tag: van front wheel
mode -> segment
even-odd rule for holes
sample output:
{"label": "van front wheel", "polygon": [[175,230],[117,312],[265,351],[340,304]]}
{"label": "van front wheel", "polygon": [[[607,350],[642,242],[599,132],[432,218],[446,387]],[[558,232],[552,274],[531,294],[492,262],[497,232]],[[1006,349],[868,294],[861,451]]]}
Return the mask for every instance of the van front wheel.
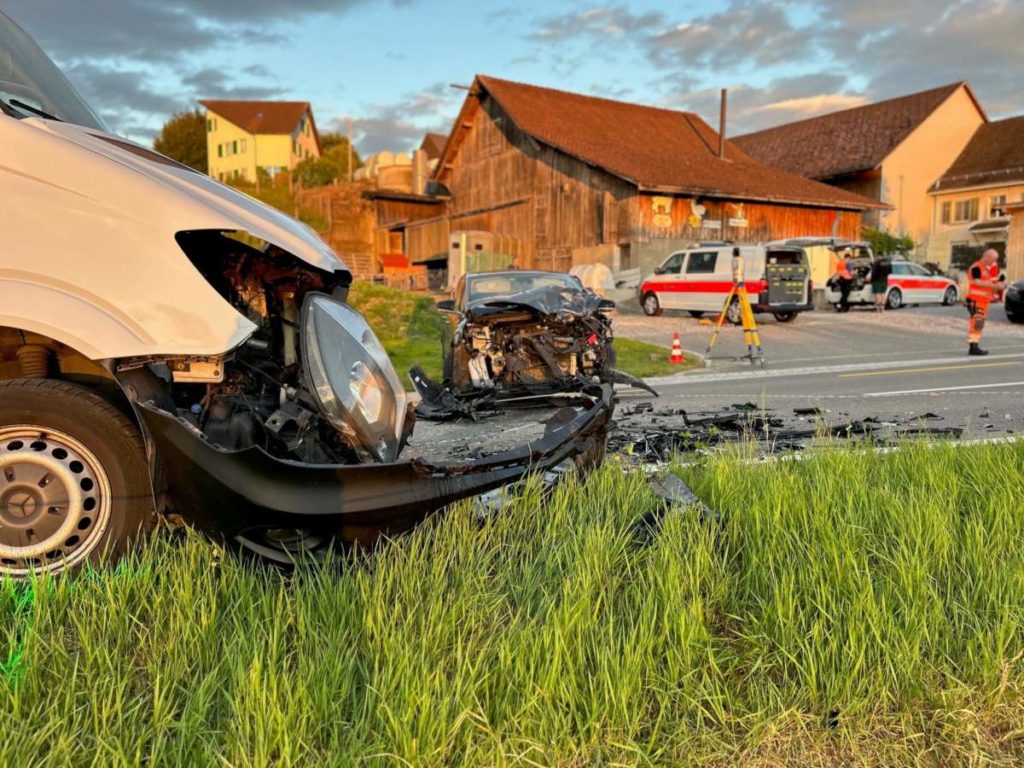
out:
{"label": "van front wheel", "polygon": [[144,448],[138,430],[119,410],[90,390],[63,381],[42,379],[0,381],[0,574],[22,579],[34,573],[58,573],[107,556],[117,557],[125,552],[132,540],[148,528],[153,519],[153,500]]}
{"label": "van front wheel", "polygon": [[662,312],[658,298],[653,292],[647,292],[644,296],[641,302],[642,309],[647,316],[656,316],[661,314]]}

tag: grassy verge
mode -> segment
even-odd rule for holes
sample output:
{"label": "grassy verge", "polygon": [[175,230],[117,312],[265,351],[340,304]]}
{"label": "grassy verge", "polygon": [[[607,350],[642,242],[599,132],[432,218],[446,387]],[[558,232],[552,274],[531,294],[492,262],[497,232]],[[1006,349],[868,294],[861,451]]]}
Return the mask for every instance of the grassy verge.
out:
{"label": "grassy verge", "polygon": [[447,320],[436,308],[432,297],[409,293],[362,281],[355,281],[350,291],[349,301],[365,318],[380,340],[407,389],[412,388],[407,376],[410,367],[417,363],[434,379],[440,380],[442,364],[441,333]]}
{"label": "grassy verge", "polygon": [[617,353],[617,367],[636,376],[644,377],[668,375],[692,368],[700,364],[699,360],[688,354],[684,356],[685,363],[681,364],[672,364],[667,361],[671,350],[661,346],[639,341],[618,337],[614,343]]}
{"label": "grassy verge", "polygon": [[506,512],[482,523],[463,505],[363,561],[303,567],[292,578],[245,568],[197,536],[176,544],[162,538],[120,568],[30,585],[0,584],[0,733],[5,765],[468,765],[1015,765],[1024,760],[1022,677],[1024,650],[1024,527],[1018,493],[1024,482],[1024,446],[914,448],[884,457],[839,450],[807,461],[747,466],[726,457],[687,471],[700,495],[724,515],[720,527],[699,523],[687,509],[671,510],[652,536],[637,536],[637,521],[656,507],[641,477],[607,466],[581,487],[566,486],[545,503],[532,491]]}

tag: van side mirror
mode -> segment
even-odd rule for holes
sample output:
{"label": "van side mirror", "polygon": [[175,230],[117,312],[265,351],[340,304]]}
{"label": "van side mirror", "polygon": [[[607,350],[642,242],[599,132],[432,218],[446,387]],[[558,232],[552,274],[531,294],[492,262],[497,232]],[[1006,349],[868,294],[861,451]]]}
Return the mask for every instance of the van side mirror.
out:
{"label": "van side mirror", "polygon": [[443,300],[437,301],[436,305],[437,309],[444,311],[455,311],[455,304],[454,300],[450,299]]}
{"label": "van side mirror", "polygon": [[602,299],[597,307],[602,310],[610,310],[616,308],[616,302],[612,300],[608,299]]}
{"label": "van side mirror", "polygon": [[654,269],[653,273],[656,275],[660,275],[665,274],[666,270],[663,266],[659,266]]}

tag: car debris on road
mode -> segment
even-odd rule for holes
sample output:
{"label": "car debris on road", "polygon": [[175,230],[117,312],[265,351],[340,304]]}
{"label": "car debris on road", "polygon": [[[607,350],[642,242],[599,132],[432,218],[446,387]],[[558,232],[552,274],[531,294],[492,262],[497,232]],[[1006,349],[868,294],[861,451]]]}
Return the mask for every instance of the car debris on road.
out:
{"label": "car debris on road", "polygon": [[924,423],[937,418],[934,413],[887,419],[873,417],[827,422],[824,417],[827,412],[818,408],[796,408],[794,415],[804,417],[795,423],[771,411],[747,402],[715,411],[692,412],[670,408],[656,409],[650,402],[641,402],[632,407],[620,410],[608,442],[608,451],[634,463],[665,463],[678,454],[698,453],[725,444],[748,442],[755,444],[766,454],[803,450],[819,439],[863,440],[878,443],[905,437],[960,437],[965,430],[957,426],[944,426]]}

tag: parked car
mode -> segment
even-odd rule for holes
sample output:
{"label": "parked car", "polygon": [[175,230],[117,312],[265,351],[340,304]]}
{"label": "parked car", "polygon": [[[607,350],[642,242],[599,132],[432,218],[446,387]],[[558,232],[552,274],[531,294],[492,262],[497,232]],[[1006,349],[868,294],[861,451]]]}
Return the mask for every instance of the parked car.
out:
{"label": "parked car", "polygon": [[[892,259],[892,272],[887,281],[886,307],[895,310],[905,305],[935,303],[950,305],[956,304],[960,297],[960,290],[957,282],[942,274],[936,274],[919,264],[903,259]],[[871,262],[862,264],[854,262],[855,283],[849,298],[850,305],[873,304],[874,296],[870,279]],[[826,291],[826,298],[829,303],[837,305],[840,299],[840,294],[830,279]]]}
{"label": "parked car", "polygon": [[576,275],[555,272],[513,270],[471,273],[460,277],[450,300],[439,301],[438,306],[449,315],[451,332],[443,341],[444,384],[458,394],[532,395],[584,390],[599,383],[624,383],[654,391],[639,379],[617,370],[612,319],[616,304],[587,289]]}
{"label": "parked car", "polygon": [[1004,300],[1004,306],[1007,317],[1010,322],[1017,323],[1024,323],[1024,280],[1011,283],[1007,288]]}
{"label": "parked car", "polygon": [[162,155],[113,135],[41,50],[7,16],[0,12],[0,251],[0,577],[56,572],[123,550],[167,510],[249,552],[283,562],[337,540],[364,540],[382,530],[401,530],[432,511],[555,465],[603,440],[612,413],[611,386],[598,389],[532,444],[446,465],[400,458],[413,426],[405,392],[382,346],[363,318],[346,301],[352,275],[342,260],[305,225]]}
{"label": "parked car", "polygon": [[[665,259],[651,276],[642,281],[639,290],[639,300],[644,313],[650,316],[661,314],[664,309],[685,310],[696,317],[709,313],[720,313],[733,286],[732,267],[733,244],[714,244],[675,252]],[[791,322],[801,312],[812,310],[812,285],[807,257],[801,247],[786,245],[747,245],[739,247],[744,263],[746,288],[755,313],[770,313],[780,322]],[[741,320],[738,303],[734,301],[727,310],[727,320],[738,325]]]}

